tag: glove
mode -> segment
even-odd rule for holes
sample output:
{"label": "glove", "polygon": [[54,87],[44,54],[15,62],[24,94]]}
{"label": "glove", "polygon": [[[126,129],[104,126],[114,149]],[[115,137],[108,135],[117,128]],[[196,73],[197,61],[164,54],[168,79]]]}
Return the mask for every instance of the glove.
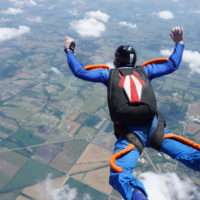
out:
{"label": "glove", "polygon": [[74,54],[74,50],[76,45],[74,39],[70,37],[66,36],[65,39],[65,43],[64,47],[65,47],[64,51],[67,52],[72,51]]}

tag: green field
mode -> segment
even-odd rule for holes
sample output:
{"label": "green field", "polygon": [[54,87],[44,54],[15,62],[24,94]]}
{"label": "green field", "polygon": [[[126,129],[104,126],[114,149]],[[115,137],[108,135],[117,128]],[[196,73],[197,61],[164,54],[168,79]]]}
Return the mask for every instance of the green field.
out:
{"label": "green field", "polygon": [[54,98],[58,101],[62,101],[62,100],[66,101],[67,99],[74,98],[74,97],[76,94],[76,90],[73,90],[69,88],[68,88],[63,92],[61,93],[57,96]]}
{"label": "green field", "polygon": [[2,173],[0,173],[0,188],[4,187],[5,184],[9,181],[10,177]]}
{"label": "green field", "polygon": [[0,192],[8,192],[12,190],[18,189],[26,186],[34,184],[46,178],[48,174],[52,174],[52,178],[57,178],[63,176],[64,174],[36,160],[32,159],[30,159],[25,163],[15,175],[8,183]]}
{"label": "green field", "polygon": [[81,139],[88,139],[86,138],[90,139],[94,137],[98,130],[95,129],[91,127],[83,126],[78,130],[77,134],[76,132],[76,137],[80,138]]}
{"label": "green field", "polygon": [[[100,192],[87,185],[80,182],[72,178],[69,178],[67,182],[66,183],[71,189],[74,188],[77,190],[77,195],[76,199],[84,199],[85,196],[89,194],[89,196],[92,198],[90,199],[106,200],[108,199],[108,196],[103,193]],[[89,199],[91,198],[87,198]]]}
{"label": "green field", "polygon": [[8,161],[8,162],[13,164],[14,165],[18,167],[22,166],[27,160],[27,157],[22,156],[22,155],[17,153],[13,151],[10,151],[6,152],[0,153],[0,159],[2,159]]}
{"label": "green field", "polygon": [[16,149],[21,148],[19,149],[21,150],[17,150],[15,151],[27,157],[29,157],[33,154],[31,152],[25,149],[21,149],[22,148],[24,147],[24,144],[21,142],[11,137],[10,137],[8,138],[7,138],[1,141],[0,144],[0,145],[8,148],[9,149],[14,149],[18,148]]}
{"label": "green field", "polygon": [[179,89],[187,90],[189,83],[187,82],[176,80],[175,80],[173,84],[173,87]]}
{"label": "green field", "polygon": [[39,137],[35,136],[33,132],[30,130],[28,130],[24,128],[19,128],[15,133],[13,136],[15,138],[20,141],[24,144],[26,145],[24,146],[39,144],[43,143],[45,140]]}
{"label": "green field", "polygon": [[5,127],[0,125],[0,131],[1,131],[7,134],[11,135],[13,132],[13,131]]}
{"label": "green field", "polygon": [[26,120],[30,117],[30,113],[25,110],[24,110],[19,107],[13,108],[15,107],[4,107],[6,108],[2,108],[2,112],[9,118],[16,119],[20,121],[25,120]]}
{"label": "green field", "polygon": [[69,142],[66,143],[64,152],[66,152],[66,153],[69,158],[69,160],[71,160],[75,162],[76,162],[76,161],[84,151],[88,144],[86,141],[82,140],[78,140],[80,139],[76,140],[73,140]]}
{"label": "green field", "polygon": [[98,98],[99,96],[95,94],[89,93],[91,94],[87,94],[89,95],[86,99],[86,100],[82,106],[81,109],[84,113],[85,112],[96,114],[95,113],[98,108],[98,107],[102,106],[103,103],[104,105],[104,100],[100,101],[102,100]]}
{"label": "green field", "polygon": [[163,85],[163,90],[171,90],[172,86],[173,88],[174,80],[172,79],[165,79],[165,81]]}

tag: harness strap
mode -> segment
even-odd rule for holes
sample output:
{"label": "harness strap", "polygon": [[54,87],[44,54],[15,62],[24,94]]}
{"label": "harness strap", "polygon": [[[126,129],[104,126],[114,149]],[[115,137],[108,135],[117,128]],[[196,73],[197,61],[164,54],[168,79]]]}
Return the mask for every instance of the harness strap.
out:
{"label": "harness strap", "polygon": [[108,69],[109,70],[110,69],[109,66],[101,64],[93,64],[95,65],[90,65],[84,66],[84,69],[88,71],[99,69]]}
{"label": "harness strap", "polygon": [[134,145],[136,149],[137,148],[139,151],[141,155],[144,148],[144,145],[143,144],[140,140],[137,135],[131,132],[132,133],[128,133],[125,137],[126,140],[130,143]]}
{"label": "harness strap", "polygon": [[[101,69],[99,68],[104,69],[108,69],[108,70],[110,69],[109,66],[102,64],[92,64],[94,65],[90,65],[84,66],[84,69],[88,71],[92,70]],[[149,60],[143,63],[142,66],[142,67],[152,64],[157,64],[164,63],[168,61],[168,58],[159,58],[155,59]]]}
{"label": "harness strap", "polygon": [[117,173],[121,173],[124,169],[116,165],[115,163],[117,160],[119,158],[126,154],[135,148],[136,147],[132,144],[128,144],[128,146],[124,149],[112,155],[111,159],[110,160],[110,165],[111,169]]}
{"label": "harness strap", "polygon": [[162,115],[160,115],[162,114],[158,112],[157,114],[158,118],[158,123],[156,128],[153,134],[152,135],[151,141],[150,143],[150,147],[151,147],[157,150],[158,151],[160,151],[160,148],[164,138],[164,128],[166,125],[166,123]]}
{"label": "harness strap", "polygon": [[114,132],[116,137],[119,138],[120,138],[120,137],[125,139],[126,140],[130,143],[134,145],[135,147],[136,148],[137,148],[140,153],[141,154],[144,148],[144,145],[139,138],[134,132],[130,132],[128,129],[123,127],[119,124],[116,124],[115,122],[114,127]]}
{"label": "harness strap", "polygon": [[180,136],[173,134],[167,134],[163,137],[166,139],[173,139],[178,141],[191,147],[199,151],[200,151],[200,144],[198,144],[192,141],[181,136]]}
{"label": "harness strap", "polygon": [[151,64],[160,64],[168,62],[168,58],[159,58],[155,59],[149,60],[143,63],[142,65],[143,67]]}

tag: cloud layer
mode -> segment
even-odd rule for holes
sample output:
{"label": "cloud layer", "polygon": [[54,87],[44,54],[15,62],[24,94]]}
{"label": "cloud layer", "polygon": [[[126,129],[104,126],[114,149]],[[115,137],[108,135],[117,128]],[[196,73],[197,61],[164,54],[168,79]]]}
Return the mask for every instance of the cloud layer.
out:
{"label": "cloud layer", "polygon": [[101,21],[106,22],[108,21],[110,17],[109,18],[109,14],[108,16],[107,14],[102,12],[98,10],[99,11],[91,11],[86,13],[86,17],[93,18],[94,18]]}
{"label": "cloud layer", "polygon": [[180,178],[174,173],[157,174],[152,172],[145,172],[147,173],[143,173],[140,177],[140,179],[143,183],[146,189],[149,196],[149,200],[153,200],[157,199],[162,200],[170,200],[174,199],[179,200],[198,199],[200,195],[200,193],[197,187],[190,179],[186,178]]}
{"label": "cloud layer", "polygon": [[22,7],[23,6],[29,6],[30,7],[38,5],[37,4],[37,2],[33,0],[8,0],[16,6]]}
{"label": "cloud layer", "polygon": [[33,17],[29,18],[31,17],[27,18],[28,21],[33,22],[39,22],[37,23],[42,22],[42,17],[38,16],[34,16],[36,17]]}
{"label": "cloud layer", "polygon": [[193,13],[200,14],[200,10],[194,10]]}
{"label": "cloud layer", "polygon": [[[200,73],[200,52],[197,51],[185,50],[184,49],[182,61],[186,63],[187,63],[190,68],[192,73]],[[172,50],[167,49],[165,50],[161,50],[160,53],[164,56],[170,56],[172,52]]]}
{"label": "cloud layer", "polygon": [[99,11],[94,11],[88,12],[86,13],[83,19],[72,21],[70,24],[71,28],[75,30],[80,36],[85,37],[100,37],[103,31],[104,32],[106,29],[105,23],[108,21],[109,17],[109,15],[98,10]]}
{"label": "cloud layer", "polygon": [[0,42],[3,41],[11,39],[18,37],[22,35],[30,32],[30,28],[26,26],[18,26],[18,28],[13,28],[1,27],[0,30]]}
{"label": "cloud layer", "polygon": [[[64,185],[58,188],[57,189],[54,185],[53,187],[53,180],[51,175],[49,174],[46,179],[44,183],[44,187],[39,187],[39,186],[36,188],[39,195],[39,199],[57,200],[77,200],[78,198],[78,193],[76,189],[75,188],[71,188],[67,185]],[[86,194],[81,194],[82,196],[82,200],[92,200],[89,194],[85,193]]]}
{"label": "cloud layer", "polygon": [[11,15],[15,15],[20,14],[24,12],[22,9],[18,8],[8,8],[8,9],[1,12],[3,14]]}
{"label": "cloud layer", "polygon": [[173,13],[169,11],[165,10],[166,11],[161,11],[153,14],[157,15],[159,18],[163,19],[167,19],[165,20],[169,19],[173,19],[174,17]]}
{"label": "cloud layer", "polygon": [[68,11],[69,14],[74,16],[78,16],[78,10],[74,8],[70,9]]}
{"label": "cloud layer", "polygon": [[[152,172],[147,172],[140,175],[139,178],[143,183],[147,191],[149,200],[173,200],[171,199],[182,200],[197,199],[200,195],[199,189],[190,179],[185,177],[181,177],[181,178],[174,173],[164,173],[160,174]],[[36,188],[39,197],[38,199],[61,200],[76,200],[79,195],[75,188],[71,188],[67,185],[64,185],[58,188],[53,183],[52,175],[48,175],[43,185],[38,185]],[[82,200],[92,200],[90,194],[84,193],[86,194],[82,194]]]}
{"label": "cloud layer", "polygon": [[135,24],[124,21],[122,21],[118,23],[120,24],[118,25],[130,28],[137,28],[137,25]]}

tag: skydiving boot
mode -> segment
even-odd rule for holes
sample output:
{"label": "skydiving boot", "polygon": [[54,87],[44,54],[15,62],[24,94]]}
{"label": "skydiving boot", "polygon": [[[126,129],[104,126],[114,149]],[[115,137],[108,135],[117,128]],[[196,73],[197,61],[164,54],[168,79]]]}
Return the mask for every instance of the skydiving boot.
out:
{"label": "skydiving boot", "polygon": [[136,188],[135,188],[132,195],[132,199],[130,200],[148,200],[147,196],[140,190]]}

